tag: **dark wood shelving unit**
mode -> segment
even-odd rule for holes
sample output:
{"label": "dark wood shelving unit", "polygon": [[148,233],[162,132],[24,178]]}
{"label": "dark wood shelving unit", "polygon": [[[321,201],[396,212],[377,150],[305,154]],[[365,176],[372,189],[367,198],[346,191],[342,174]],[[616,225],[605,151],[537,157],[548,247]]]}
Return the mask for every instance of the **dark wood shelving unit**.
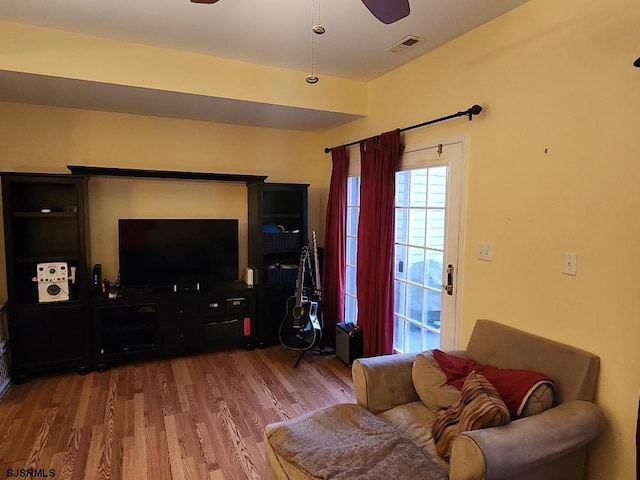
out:
{"label": "dark wood shelving unit", "polygon": [[[302,246],[307,243],[308,184],[265,183],[267,176],[118,168],[69,165],[70,174],[1,172],[8,296],[7,309],[14,380],[22,381],[32,374],[71,368],[86,372],[92,364],[100,369],[112,364],[182,354],[189,354],[231,346],[253,346],[277,342],[279,325],[284,315],[286,299],[294,293],[297,269],[270,269],[274,265],[298,265]],[[211,286],[204,291],[190,292],[128,292],[121,297],[110,299],[91,293],[88,245],[88,181],[91,176],[197,180],[219,182],[242,182],[247,185],[249,233],[249,266],[255,270],[254,288],[239,281],[229,285]],[[36,277],[38,264],[55,262],[67,263],[69,268],[75,267],[75,283],[69,282],[69,298],[46,302],[41,299]],[[264,233],[264,224],[278,225],[287,232]]]}
{"label": "dark wood shelving unit", "polygon": [[[90,363],[90,341],[87,234],[87,180],[84,176],[50,174],[8,173],[2,175],[2,195],[3,201],[8,294],[7,317],[9,324],[13,377],[18,383],[34,373],[67,368],[77,368],[84,372],[88,370]],[[75,280],[62,284],[69,298],[46,302],[40,298],[38,282],[34,282],[39,264],[65,263],[68,270],[75,267]]]}
{"label": "dark wood shelving unit", "polygon": [[[279,342],[279,326],[284,317],[287,298],[294,294],[297,275],[297,269],[285,269],[273,266],[290,265],[298,265],[302,248],[308,241],[308,184],[274,183],[248,184],[249,260],[249,267],[254,270],[254,281],[257,291],[258,333],[261,343],[267,344]],[[280,226],[285,232],[265,233],[264,226],[269,224]]]}
{"label": "dark wood shelving unit", "polygon": [[93,356],[96,367],[101,371],[113,364],[185,354],[194,354],[221,347],[240,346],[250,349],[256,345],[255,290],[240,281],[229,284],[212,286],[203,291],[183,292],[159,291],[155,292],[124,292],[122,297],[110,299],[99,296],[93,298],[94,351]]}

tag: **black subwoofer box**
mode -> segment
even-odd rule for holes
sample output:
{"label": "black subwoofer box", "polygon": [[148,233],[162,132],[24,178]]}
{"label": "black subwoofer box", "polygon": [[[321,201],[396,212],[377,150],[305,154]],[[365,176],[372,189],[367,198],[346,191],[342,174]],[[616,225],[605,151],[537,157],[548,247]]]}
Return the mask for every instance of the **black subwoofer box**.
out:
{"label": "black subwoofer box", "polygon": [[362,332],[354,323],[338,323],[336,326],[336,338],[335,353],[337,357],[347,365],[351,366],[354,360],[363,356],[363,337]]}

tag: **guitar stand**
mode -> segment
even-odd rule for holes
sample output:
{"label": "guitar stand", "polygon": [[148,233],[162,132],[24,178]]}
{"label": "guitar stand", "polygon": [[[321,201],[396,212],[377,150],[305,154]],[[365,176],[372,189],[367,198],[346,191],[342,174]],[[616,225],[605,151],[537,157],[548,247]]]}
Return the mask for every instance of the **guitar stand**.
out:
{"label": "guitar stand", "polygon": [[298,357],[296,361],[293,366],[293,368],[297,368],[304,355],[307,351],[308,350],[303,350]]}
{"label": "guitar stand", "polygon": [[321,355],[331,355],[335,353],[335,352],[331,347],[327,350],[324,349],[324,345],[319,347],[301,351],[296,361],[293,366],[293,368],[297,368],[305,353],[310,352],[310,351]]}
{"label": "guitar stand", "polygon": [[[302,350],[298,356],[296,363],[293,364],[293,368],[297,368],[305,353],[309,352],[313,352],[317,353],[321,355],[331,355],[336,352],[333,348],[329,347],[329,349],[325,350],[326,345],[325,344],[325,337],[326,336],[322,335],[322,339],[317,347],[306,349],[308,350]],[[324,333],[324,318],[321,316],[322,330]]]}

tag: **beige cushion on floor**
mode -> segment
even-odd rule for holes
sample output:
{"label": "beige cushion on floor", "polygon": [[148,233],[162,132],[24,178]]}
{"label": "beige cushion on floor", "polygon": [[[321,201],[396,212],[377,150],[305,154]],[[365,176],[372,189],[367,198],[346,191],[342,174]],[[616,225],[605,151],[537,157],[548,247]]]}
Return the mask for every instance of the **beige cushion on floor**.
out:
{"label": "beige cushion on floor", "polygon": [[420,401],[416,401],[393,408],[377,415],[380,419],[393,426],[406,438],[410,440],[421,448],[425,453],[429,459],[444,470],[448,470],[448,464],[437,453],[432,433],[432,429],[437,415]]}

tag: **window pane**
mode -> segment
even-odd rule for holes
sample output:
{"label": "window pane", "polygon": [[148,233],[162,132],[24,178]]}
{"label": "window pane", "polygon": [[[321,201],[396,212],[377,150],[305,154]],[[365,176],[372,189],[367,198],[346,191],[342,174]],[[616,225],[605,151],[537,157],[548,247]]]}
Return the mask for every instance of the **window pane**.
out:
{"label": "window pane", "polygon": [[396,173],[396,198],[395,202],[396,206],[408,206],[409,202],[409,187],[410,171],[401,171]]}
{"label": "window pane", "polygon": [[395,313],[402,314],[404,315],[405,309],[405,283],[396,281],[394,284],[394,299]]}
{"label": "window pane", "polygon": [[346,245],[346,263],[351,266],[356,266],[357,252],[357,238],[353,237],[347,237]]}
{"label": "window pane", "polygon": [[359,216],[359,207],[347,207],[347,230],[346,234],[349,236],[357,236],[357,232]]}
{"label": "window pane", "polygon": [[407,272],[407,280],[422,285],[424,284],[424,248],[408,247]]}
{"label": "window pane", "polygon": [[351,296],[345,296],[345,322],[357,323],[357,306],[356,299]]}
{"label": "window pane", "polygon": [[406,289],[407,301],[406,306],[407,310],[406,317],[417,322],[422,324],[423,314],[423,296],[424,288],[409,284],[408,283]]}
{"label": "window pane", "polygon": [[430,331],[424,328],[423,333],[423,350],[428,350],[435,349],[440,347],[440,335]]}
{"label": "window pane", "polygon": [[443,252],[435,251],[426,251],[426,274],[425,285],[434,288],[440,288],[443,283]]}
{"label": "window pane", "polygon": [[445,218],[445,214],[444,209],[434,209],[436,210],[429,209],[427,212],[427,223],[426,246],[431,248],[444,249]]}
{"label": "window pane", "polygon": [[410,207],[425,207],[427,202],[427,169],[421,169],[419,170],[414,170],[410,171],[411,186],[410,187]]}
{"label": "window pane", "polygon": [[446,203],[447,168],[445,165],[441,167],[434,167],[429,169],[427,205],[429,207],[444,207]]}
{"label": "window pane", "polygon": [[395,213],[396,213],[395,224],[395,243],[407,243],[408,237],[408,211],[405,209],[396,208]]}
{"label": "window pane", "polygon": [[425,302],[426,308],[424,314],[424,324],[431,327],[439,332],[440,330],[441,303],[442,297],[442,293],[439,291],[427,290],[424,290],[425,296]]}
{"label": "window pane", "polygon": [[405,279],[407,274],[407,266],[408,268],[407,259],[407,247],[405,246],[396,244],[395,249],[395,278],[400,279]]}
{"label": "window pane", "polygon": [[360,177],[349,177],[347,183],[347,205],[352,206],[359,205],[360,203],[359,199],[360,189]]}
{"label": "window pane", "polygon": [[407,321],[406,325],[407,331],[406,329],[405,348],[404,353],[414,352],[418,352],[422,351],[422,329],[419,327]]}
{"label": "window pane", "polygon": [[403,352],[404,342],[404,320],[396,315],[394,318],[394,339],[393,348],[398,351]]}
{"label": "window pane", "polygon": [[425,246],[426,211],[423,209],[409,209],[409,223],[408,227],[409,235],[409,239],[408,243],[412,245],[421,246]]}
{"label": "window pane", "polygon": [[356,268],[351,266],[347,266],[346,271],[346,282],[345,289],[347,294],[355,296],[357,292],[356,287]]}

